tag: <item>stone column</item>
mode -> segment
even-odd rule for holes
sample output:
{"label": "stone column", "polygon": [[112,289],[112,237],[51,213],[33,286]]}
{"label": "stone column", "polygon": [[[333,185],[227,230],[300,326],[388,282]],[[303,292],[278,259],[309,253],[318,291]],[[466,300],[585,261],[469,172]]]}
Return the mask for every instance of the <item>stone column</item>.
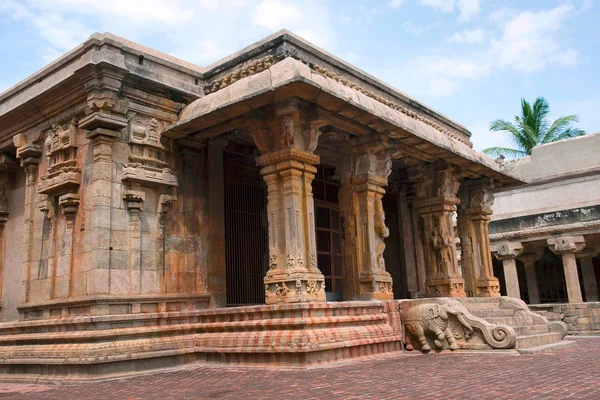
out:
{"label": "stone column", "polygon": [[443,162],[423,166],[415,178],[415,190],[417,194],[417,199],[414,204],[423,222],[424,239],[427,262],[427,276],[425,284],[428,296],[437,297],[465,297],[464,280],[459,272],[456,254],[456,240],[452,218],[457,206],[460,202],[456,195],[459,187],[459,183],[456,176],[458,171],[455,167]]}
{"label": "stone column", "polygon": [[585,251],[581,254],[579,256],[586,298],[586,302],[596,302],[600,300],[596,280],[594,269],[593,261],[593,257],[599,253],[598,248],[594,248],[589,252]]}
{"label": "stone column", "polygon": [[579,281],[575,254],[581,251],[585,246],[585,241],[583,236],[566,236],[562,237],[547,239],[547,243],[551,251],[557,255],[561,255],[562,259],[569,303],[579,303],[583,302]]}
{"label": "stone column", "polygon": [[79,121],[79,128],[87,131],[85,136],[89,141],[89,146],[92,150],[92,160],[86,159],[84,169],[89,176],[86,189],[83,193],[84,214],[87,221],[85,230],[91,250],[88,265],[75,265],[72,278],[74,286],[72,295],[76,297],[82,296],[113,293],[117,284],[124,286],[112,276],[112,219],[114,206],[113,202],[114,182],[116,173],[113,163],[113,144],[121,138],[121,130],[129,125],[125,116],[127,109],[127,102],[121,99],[120,91],[123,79],[127,71],[123,64],[122,68],[103,64],[101,65],[88,65],[76,71],[87,92],[87,101],[86,116]]}
{"label": "stone column", "polygon": [[535,266],[535,262],[540,258],[541,254],[529,253],[525,253],[520,256],[519,260],[523,262],[526,275],[527,285],[529,300],[530,304],[539,304],[540,300],[539,291]]}
{"label": "stone column", "polygon": [[522,244],[518,242],[510,242],[506,241],[495,245],[492,248],[492,252],[497,259],[503,261],[503,266],[506,288],[508,297],[521,298],[516,264],[516,258],[522,254],[523,250]]}
{"label": "stone column", "polygon": [[385,193],[384,187],[389,183],[387,179],[391,171],[391,160],[388,142],[382,138],[358,140],[351,148],[351,155],[344,169],[342,184],[342,213],[345,225],[345,262],[352,265],[352,277],[351,281],[354,286],[351,290],[355,296],[351,299],[362,300],[393,300],[392,276],[386,271],[384,258],[385,240],[389,235],[389,231],[385,223],[385,215],[382,203],[382,198]]}
{"label": "stone column", "polygon": [[22,280],[22,299],[21,303],[27,303],[30,299],[31,273],[31,263],[33,254],[34,230],[34,222],[36,198],[37,192],[36,187],[36,183],[38,172],[38,166],[42,152],[42,146],[37,143],[40,138],[40,132],[34,133],[33,132],[26,134],[19,134],[13,137],[14,146],[17,148],[16,157],[21,160],[21,165],[25,170],[26,177],[24,207],[24,246]]}
{"label": "stone column", "polygon": [[143,210],[143,205],[145,198],[145,194],[143,191],[129,190],[124,192],[123,198],[130,216],[129,226],[130,230],[129,245],[129,262],[130,284],[130,293],[141,293],[143,277],[142,252],[141,214]]}
{"label": "stone column", "polygon": [[317,120],[311,120],[302,105],[294,101],[286,101],[277,105],[274,120],[254,122],[253,135],[256,145],[262,154],[257,160],[257,164],[262,167],[261,174],[267,183],[268,199],[267,209],[269,226],[269,269],[264,280],[267,304],[321,301],[325,301],[325,288],[324,277],[317,267],[314,212],[314,206],[311,183],[316,172],[314,165],[319,163],[319,157],[313,154],[320,134],[319,128],[323,123]]}
{"label": "stone column", "polygon": [[499,281],[493,274],[493,270],[488,229],[494,197],[491,191],[494,186],[491,179],[484,180],[468,181],[462,183],[459,193],[461,203],[458,209],[457,228],[461,242],[462,257],[461,262],[462,273],[465,280],[465,290],[468,296],[481,297],[500,297]]}

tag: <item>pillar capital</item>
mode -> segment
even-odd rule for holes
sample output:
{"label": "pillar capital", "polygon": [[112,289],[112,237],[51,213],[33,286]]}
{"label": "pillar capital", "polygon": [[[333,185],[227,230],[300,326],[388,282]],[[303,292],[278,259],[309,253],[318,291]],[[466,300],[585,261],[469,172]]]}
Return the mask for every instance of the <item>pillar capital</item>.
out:
{"label": "pillar capital", "polygon": [[437,162],[432,164],[428,164],[420,167],[416,174],[414,186],[416,194],[416,200],[413,205],[424,212],[447,211],[452,212],[456,211],[456,207],[460,202],[457,195],[460,184],[458,180],[459,168],[446,162]]}
{"label": "pillar capital", "polygon": [[315,109],[296,99],[287,99],[279,103],[265,115],[255,115],[246,121],[246,125],[251,129],[251,134],[257,147],[263,156],[286,149],[293,149],[300,153],[312,154],[316,148],[321,134],[320,128],[326,125],[326,121],[316,115]]}
{"label": "pillar capital", "polygon": [[526,264],[530,263],[534,263],[540,259],[543,255],[543,252],[525,252],[527,253],[522,253],[519,257],[518,255],[518,260]]}
{"label": "pillar capital", "polygon": [[42,147],[39,141],[41,137],[41,131],[37,131],[33,132],[23,133],[18,134],[13,137],[13,142],[16,148],[16,157],[21,160],[21,166],[26,167],[33,165],[37,166],[39,164],[42,153]]}
{"label": "pillar capital", "polygon": [[565,253],[577,253],[584,249],[586,244],[583,236],[563,236],[559,237],[547,239],[547,243],[551,251],[557,255],[561,255]]}
{"label": "pillar capital", "polygon": [[484,218],[489,220],[489,217],[492,213],[492,207],[494,200],[494,195],[492,191],[495,186],[492,178],[482,178],[481,179],[471,180],[466,179],[461,182],[461,186],[460,197],[461,205],[460,207],[464,209],[466,214],[472,216],[472,218]]}
{"label": "pillar capital", "polygon": [[497,259],[502,261],[511,259],[515,259],[520,256],[523,252],[523,247],[522,243],[518,242],[508,241],[498,243],[491,245],[492,253]]}

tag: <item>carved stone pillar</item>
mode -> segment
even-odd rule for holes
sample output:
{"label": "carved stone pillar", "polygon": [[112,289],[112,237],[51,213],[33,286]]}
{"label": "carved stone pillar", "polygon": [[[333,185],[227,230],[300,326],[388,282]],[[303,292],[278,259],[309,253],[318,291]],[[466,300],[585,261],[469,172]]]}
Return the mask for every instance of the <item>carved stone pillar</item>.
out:
{"label": "carved stone pillar", "polygon": [[586,299],[587,302],[596,302],[600,300],[593,263],[593,258],[600,253],[600,249],[596,247],[584,250],[577,256],[580,260],[581,269]]}
{"label": "carved stone pillar", "polygon": [[388,185],[388,177],[391,172],[391,160],[388,142],[379,138],[360,140],[352,146],[350,162],[346,167],[342,181],[342,213],[345,224],[345,257],[346,267],[351,266],[352,277],[345,277],[353,287],[348,291],[354,294],[352,300],[369,300],[373,299],[384,300],[393,299],[392,276],[386,271],[384,258],[385,240],[389,235],[389,230],[385,224],[385,215],[382,203],[382,198],[385,193],[384,187]]}
{"label": "carved stone pillar", "polygon": [[479,297],[500,297],[499,281],[493,274],[493,270],[488,229],[494,196],[491,191],[494,182],[490,180],[463,181],[459,192],[461,204],[458,209],[457,228],[461,243],[462,256],[461,261],[461,268],[465,284],[465,291],[468,296]]}
{"label": "carved stone pillar", "polygon": [[17,148],[16,157],[21,160],[21,166],[25,169],[26,185],[25,183],[24,225],[24,246],[22,280],[22,303],[27,303],[30,298],[31,274],[31,266],[33,251],[34,220],[36,199],[36,182],[38,171],[38,166],[42,152],[42,146],[37,143],[40,138],[40,132],[37,133],[19,134],[13,137],[14,146]]}
{"label": "carved stone pillar", "polygon": [[556,254],[562,256],[563,267],[564,271],[569,303],[580,303],[583,301],[579,282],[575,253],[579,252],[585,248],[585,241],[583,236],[565,236],[562,237],[547,239],[547,243],[551,251]]}
{"label": "carved stone pillar", "polygon": [[264,279],[267,304],[318,301],[325,301],[325,288],[324,277],[317,266],[314,213],[314,206],[311,183],[316,172],[314,165],[319,163],[319,157],[313,154],[320,133],[319,128],[324,122],[311,119],[308,111],[292,100],[278,105],[273,119],[261,122],[253,131],[254,140],[262,154],[257,160],[257,164],[262,167],[261,174],[267,183],[268,199],[267,209],[269,226],[269,270]]}
{"label": "carved stone pillar", "polygon": [[540,299],[537,278],[535,266],[535,262],[541,257],[541,254],[529,253],[525,253],[519,257],[519,260],[523,262],[526,276],[529,301],[530,304],[540,304]]}
{"label": "carved stone pillar", "polygon": [[459,272],[456,254],[456,239],[454,233],[452,217],[460,201],[456,196],[459,187],[459,183],[456,177],[458,170],[444,162],[423,166],[415,180],[415,190],[417,194],[417,199],[414,204],[423,222],[424,238],[427,261],[427,269],[426,288],[428,296],[435,297],[465,297],[464,280]]}
{"label": "carved stone pillar", "polygon": [[520,298],[520,291],[516,263],[516,258],[520,256],[523,251],[523,245],[519,242],[507,242],[509,241],[497,244],[492,247],[492,252],[497,259],[503,261],[503,268],[504,272],[507,296],[516,298]]}

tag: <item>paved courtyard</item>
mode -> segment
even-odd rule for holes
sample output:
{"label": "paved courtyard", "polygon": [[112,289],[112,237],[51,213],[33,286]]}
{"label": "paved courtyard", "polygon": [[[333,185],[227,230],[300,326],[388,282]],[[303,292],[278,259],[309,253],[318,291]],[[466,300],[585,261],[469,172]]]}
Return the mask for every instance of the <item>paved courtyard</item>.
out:
{"label": "paved courtyard", "polygon": [[0,399],[107,399],[111,400],[132,399],[370,399],[600,399],[600,338],[576,338],[578,346],[548,354],[528,355],[485,355],[461,354],[421,355],[410,353],[358,361],[340,366],[302,370],[275,370],[189,366],[180,370],[117,380],[64,385],[46,385],[0,384]]}

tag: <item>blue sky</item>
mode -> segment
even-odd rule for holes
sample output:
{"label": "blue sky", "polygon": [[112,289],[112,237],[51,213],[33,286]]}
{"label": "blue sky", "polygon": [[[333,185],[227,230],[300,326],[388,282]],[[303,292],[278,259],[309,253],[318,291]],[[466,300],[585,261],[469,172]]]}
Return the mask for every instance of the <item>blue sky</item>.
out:
{"label": "blue sky", "polygon": [[511,146],[510,141],[501,134],[488,132],[489,121],[498,118],[511,119],[518,111],[521,96],[533,101],[536,96],[545,96],[550,103],[553,117],[578,113],[581,127],[589,133],[600,131],[600,81],[598,70],[600,59],[600,5],[591,0],[390,0],[373,1],[309,0],[24,0],[0,0],[0,92],[8,88],[82,42],[94,32],[110,32],[203,66],[211,63],[282,28],[286,28],[379,78],[464,125],[472,131],[475,148],[479,150],[489,146]]}

